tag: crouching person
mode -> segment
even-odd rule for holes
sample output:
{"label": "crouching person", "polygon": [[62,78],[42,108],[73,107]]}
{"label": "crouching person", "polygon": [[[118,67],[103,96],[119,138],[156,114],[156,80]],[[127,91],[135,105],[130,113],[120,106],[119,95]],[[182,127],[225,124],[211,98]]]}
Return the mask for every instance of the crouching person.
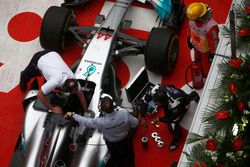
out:
{"label": "crouching person", "polygon": [[138,127],[138,120],[133,116],[126,110],[120,107],[115,107],[112,97],[106,94],[106,96],[100,99],[100,108],[103,113],[103,116],[94,118],[85,118],[80,115],[69,112],[66,113],[65,117],[72,117],[76,121],[85,126],[91,128],[96,128],[100,130],[103,134],[106,144],[111,155],[111,159],[108,161],[107,166],[114,167],[134,167],[134,152],[132,140],[132,136],[130,134],[130,129]]}
{"label": "crouching person", "polygon": [[159,118],[158,117],[153,119],[153,123],[162,122],[167,123],[169,131],[173,136],[172,142],[170,143],[169,148],[170,151],[175,150],[179,144],[180,141],[182,136],[181,128],[179,124],[189,107],[191,101],[199,102],[199,97],[198,93],[194,91],[189,94],[186,94],[183,90],[176,88],[172,85],[165,85],[159,86],[157,85],[152,91],[153,102],[154,101],[158,107],[162,107],[164,111],[164,116]]}
{"label": "crouching person", "polygon": [[181,128],[179,124],[182,118],[188,110],[190,102],[194,100],[196,102],[200,101],[199,100],[199,96],[197,92],[193,91],[189,94],[186,94],[183,90],[179,89],[172,85],[156,85],[151,91],[150,93],[147,92],[142,99],[133,104],[133,108],[136,112],[140,113],[142,126],[146,127],[145,118],[146,115],[149,111],[149,104],[152,99],[156,106],[156,110],[159,110],[161,107],[164,111],[164,116],[160,118],[154,118],[152,123],[155,124],[159,121],[160,122],[162,122],[167,123],[169,131],[170,131],[173,136],[173,139],[169,147],[169,151],[175,150],[179,144],[180,141],[182,136]]}

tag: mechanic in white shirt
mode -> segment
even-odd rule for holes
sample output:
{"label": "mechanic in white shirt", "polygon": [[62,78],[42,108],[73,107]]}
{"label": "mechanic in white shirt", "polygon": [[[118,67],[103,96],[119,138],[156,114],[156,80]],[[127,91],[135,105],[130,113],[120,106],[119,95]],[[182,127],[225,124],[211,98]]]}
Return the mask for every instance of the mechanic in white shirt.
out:
{"label": "mechanic in white shirt", "polygon": [[56,88],[60,88],[64,91],[69,92],[78,96],[82,107],[84,111],[88,110],[87,106],[87,102],[85,96],[83,92],[80,88],[80,84],[76,80],[74,74],[63,60],[60,55],[56,52],[48,50],[44,50],[36,53],[33,57],[27,67],[21,72],[20,77],[20,87],[23,92],[26,92],[28,82],[33,78],[39,76],[43,75],[47,82],[41,86],[41,88],[38,92],[37,96],[40,101],[50,110],[57,113],[62,113],[62,109],[57,106],[53,106],[50,102],[45,96]]}
{"label": "mechanic in white shirt", "polygon": [[80,115],[69,112],[66,113],[65,117],[72,117],[76,121],[85,126],[91,128],[97,128],[102,132],[109,151],[111,155],[111,158],[107,166],[118,167],[128,167],[126,166],[133,167],[134,165],[134,152],[130,130],[138,126],[138,120],[126,110],[120,107],[115,107],[113,103],[114,103],[112,97],[108,95],[104,96],[106,97],[101,98],[100,103],[100,108],[104,115],[99,117],[93,118],[86,118]]}

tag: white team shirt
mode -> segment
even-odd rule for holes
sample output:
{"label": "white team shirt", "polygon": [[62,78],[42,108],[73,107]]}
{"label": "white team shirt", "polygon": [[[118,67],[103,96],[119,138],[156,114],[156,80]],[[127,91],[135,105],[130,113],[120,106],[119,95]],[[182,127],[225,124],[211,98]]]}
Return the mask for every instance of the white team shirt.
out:
{"label": "white team shirt", "polygon": [[115,142],[123,140],[128,134],[128,132],[130,128],[134,128],[138,126],[138,120],[133,116],[126,110],[122,108],[118,107],[111,113],[105,113],[104,116],[100,117],[92,118],[86,118],[76,114],[73,115],[73,119],[83,125],[90,128],[96,128],[100,130],[103,134],[103,135],[107,140],[111,142]]}
{"label": "white team shirt", "polygon": [[38,61],[37,67],[41,72],[47,81],[41,88],[42,91],[45,95],[49,93],[57,87],[62,87],[62,86],[67,79],[71,79],[75,78],[74,74],[61,57],[58,53],[52,51],[42,56]]}

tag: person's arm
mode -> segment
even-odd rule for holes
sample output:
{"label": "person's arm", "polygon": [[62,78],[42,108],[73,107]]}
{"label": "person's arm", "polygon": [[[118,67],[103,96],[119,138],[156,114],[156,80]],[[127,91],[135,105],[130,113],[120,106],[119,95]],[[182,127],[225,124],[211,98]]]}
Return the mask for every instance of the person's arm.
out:
{"label": "person's arm", "polygon": [[164,117],[160,117],[154,118],[153,123],[161,122],[168,123],[176,121],[174,120],[178,118],[176,115],[170,115],[172,116],[168,115],[168,116],[165,115]]}
{"label": "person's arm", "polygon": [[165,112],[164,117],[159,118],[159,122],[165,122],[169,123],[171,122],[175,122],[181,119],[186,112],[186,108],[185,108],[186,106],[185,99],[183,98],[179,100],[180,103],[176,106],[171,109],[167,109],[166,111],[168,112]]}
{"label": "person's arm", "polygon": [[62,113],[62,109],[61,108],[57,106],[58,107],[54,107],[48,100],[42,91],[43,90],[39,90],[37,96],[40,101],[50,110],[53,112],[58,113]]}
{"label": "person's arm", "polygon": [[190,27],[188,27],[187,32],[187,44],[189,49],[192,49],[193,47],[193,45],[191,41],[191,32]]}
{"label": "person's arm", "polygon": [[84,91],[79,91],[78,90],[77,95],[80,101],[82,107],[85,113],[86,112],[88,111],[87,101],[85,96],[83,92]]}
{"label": "person's arm", "polygon": [[128,112],[127,111],[128,115],[128,119],[129,125],[132,129],[133,128],[137,127],[139,122],[138,123],[138,119],[133,116]]}
{"label": "person's arm", "polygon": [[207,35],[209,42],[209,52],[213,54],[216,52],[216,49],[219,42],[219,38],[218,33],[219,33],[219,29],[218,25],[213,26],[207,33]]}
{"label": "person's arm", "polygon": [[45,95],[46,95],[53,91],[58,85],[57,86],[58,81],[56,77],[54,78],[53,78],[49,80],[44,84],[42,85],[40,91],[39,89],[38,94],[37,96],[40,101],[50,110],[53,112],[58,113],[63,113],[62,109],[61,108],[57,106],[53,106],[48,100]]}
{"label": "person's arm", "polygon": [[[166,113],[163,117],[159,117],[158,120],[159,122],[163,122],[168,123],[173,121],[173,119],[174,121],[177,116],[176,114],[172,113],[167,115]],[[170,109],[168,112],[172,112]]]}
{"label": "person's arm", "polygon": [[164,123],[169,122],[170,122],[171,118],[171,113],[170,115],[171,110],[170,109],[169,111],[167,106],[161,106],[164,111],[164,116],[156,118],[155,117],[155,121],[154,119],[155,123],[158,122],[166,122]]}
{"label": "person's arm", "polygon": [[78,114],[76,114],[73,112],[67,112],[64,117],[67,118],[71,117],[72,118],[80,124],[84,125],[85,127],[94,128],[98,128],[98,124],[97,121],[98,121],[97,119],[89,118],[84,117]]}

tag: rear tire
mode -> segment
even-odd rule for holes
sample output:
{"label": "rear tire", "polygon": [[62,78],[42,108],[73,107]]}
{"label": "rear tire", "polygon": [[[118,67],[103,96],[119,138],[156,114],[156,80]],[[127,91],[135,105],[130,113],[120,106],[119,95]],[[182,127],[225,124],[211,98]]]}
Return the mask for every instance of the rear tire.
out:
{"label": "rear tire", "polygon": [[63,50],[65,47],[66,38],[70,32],[68,32],[68,28],[73,21],[74,17],[73,16],[73,10],[68,9],[66,8],[55,6],[51,6],[46,12],[43,18],[40,35],[40,43],[43,48],[48,49],[59,52]]}
{"label": "rear tire", "polygon": [[178,37],[175,31],[169,29],[163,28],[153,28],[147,42],[147,44],[145,52],[145,62],[147,69],[158,74],[162,74],[165,75],[171,73],[176,63],[177,59],[179,46],[179,42]]}

